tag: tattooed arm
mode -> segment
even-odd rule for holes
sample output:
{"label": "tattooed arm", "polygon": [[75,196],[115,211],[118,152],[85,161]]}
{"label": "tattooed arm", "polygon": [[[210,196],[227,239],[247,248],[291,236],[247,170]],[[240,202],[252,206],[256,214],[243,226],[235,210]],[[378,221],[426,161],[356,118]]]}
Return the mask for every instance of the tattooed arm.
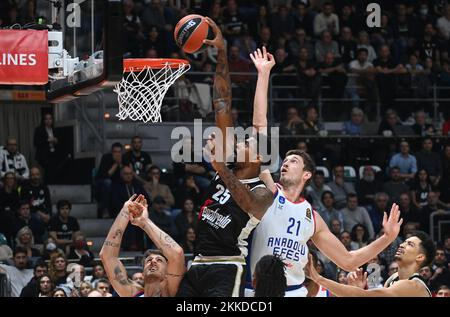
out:
{"label": "tattooed arm", "polygon": [[132,211],[130,215],[130,219],[131,223],[143,229],[151,240],[167,259],[166,282],[168,296],[171,297],[175,296],[178,290],[179,285],[186,270],[184,252],[182,248],[174,240],[151,221],[148,216],[147,204],[144,198],[137,204],[137,208]]}
{"label": "tattooed arm", "polygon": [[131,280],[127,275],[125,268],[118,258],[123,234],[129,222],[129,214],[128,207],[135,197],[137,195],[133,195],[124,205],[115,220],[109,232],[100,252],[100,256],[109,280],[116,291],[121,297],[130,297],[142,290],[141,286]]}
{"label": "tattooed arm", "polygon": [[222,160],[226,159],[225,154],[231,155],[234,153],[233,149],[234,135],[227,136],[226,131],[228,127],[233,127],[233,123],[231,113],[232,93],[227,56],[227,53],[224,40],[220,29],[213,20],[207,17],[205,19],[214,31],[215,37],[213,40],[204,40],[204,43],[216,47],[218,50],[217,62],[214,80],[213,91],[213,100],[215,115],[216,126],[222,131],[222,146],[220,147],[223,151]]}

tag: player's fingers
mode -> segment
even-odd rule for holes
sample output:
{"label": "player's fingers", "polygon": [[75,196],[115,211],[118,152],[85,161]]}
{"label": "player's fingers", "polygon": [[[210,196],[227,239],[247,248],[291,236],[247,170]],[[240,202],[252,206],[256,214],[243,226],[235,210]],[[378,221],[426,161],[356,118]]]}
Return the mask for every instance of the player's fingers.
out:
{"label": "player's fingers", "polygon": [[399,218],[401,219],[399,220],[398,225],[401,225],[403,222],[403,218]]}
{"label": "player's fingers", "polygon": [[129,198],[128,202],[129,200],[130,202],[134,200],[137,195],[135,194],[134,194]]}
{"label": "player's fingers", "polygon": [[267,53],[268,59],[270,61],[274,61],[274,57],[271,53]]}
{"label": "player's fingers", "polygon": [[260,58],[262,58],[262,53],[260,49],[258,47],[257,51],[259,59]]}
{"label": "player's fingers", "polygon": [[251,60],[252,60],[255,64],[256,60],[252,53],[249,54]]}
{"label": "player's fingers", "polygon": [[385,211],[383,214],[383,224],[387,222],[387,215]]}
{"label": "player's fingers", "polygon": [[266,61],[267,59],[267,51],[265,46],[264,45],[262,49],[263,57]]}
{"label": "player's fingers", "polygon": [[210,46],[214,46],[214,42],[211,40],[209,40],[205,39],[204,41],[203,39],[203,44],[210,45]]}

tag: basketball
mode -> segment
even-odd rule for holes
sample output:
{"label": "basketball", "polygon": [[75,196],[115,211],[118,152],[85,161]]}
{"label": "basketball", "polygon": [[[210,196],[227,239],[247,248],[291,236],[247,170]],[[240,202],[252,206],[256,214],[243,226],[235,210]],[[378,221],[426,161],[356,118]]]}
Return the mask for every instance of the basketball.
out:
{"label": "basketball", "polygon": [[174,34],[174,38],[177,45],[185,52],[191,54],[198,53],[206,49],[208,45],[204,44],[203,40],[207,39],[211,40],[214,39],[214,34],[212,28],[208,24],[203,16],[199,15],[191,14],[186,16],[179,21],[175,27]]}

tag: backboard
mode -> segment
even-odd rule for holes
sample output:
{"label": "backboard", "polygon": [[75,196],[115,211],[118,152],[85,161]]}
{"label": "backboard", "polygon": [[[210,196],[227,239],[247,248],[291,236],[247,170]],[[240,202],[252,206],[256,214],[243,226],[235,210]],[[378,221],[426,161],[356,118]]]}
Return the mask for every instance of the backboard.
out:
{"label": "backboard", "polygon": [[[90,94],[99,84],[107,84],[110,76],[115,71],[119,80],[122,74],[121,52],[116,53],[112,63],[107,63],[110,59],[108,39],[113,35],[116,42],[120,42],[121,10],[121,0],[37,0],[36,5],[36,17],[33,24],[30,20],[25,24],[13,26],[17,29],[27,29],[48,30],[48,83],[44,86],[11,85],[3,86],[0,92],[0,99],[7,100],[31,101],[35,97],[42,98],[42,92],[45,96],[45,100],[56,102],[61,102],[61,98],[70,99],[83,94],[83,90],[88,89]],[[121,44],[116,43],[114,47],[120,48]],[[5,89],[13,92],[11,94],[5,93]]]}

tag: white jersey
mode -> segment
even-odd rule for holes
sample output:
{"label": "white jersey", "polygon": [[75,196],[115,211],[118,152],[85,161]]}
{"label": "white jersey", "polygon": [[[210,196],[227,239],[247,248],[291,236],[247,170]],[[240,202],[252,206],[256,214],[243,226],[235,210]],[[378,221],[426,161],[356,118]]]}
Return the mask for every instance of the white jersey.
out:
{"label": "white jersey", "polygon": [[311,238],[315,231],[315,218],[313,210],[311,206],[306,200],[302,199],[296,203],[290,201],[285,197],[280,185],[276,184],[277,190],[273,204],[269,208],[254,231],[253,236],[250,254],[250,275],[251,277],[257,263],[264,255],[279,255],[286,265],[286,275],[288,288],[298,286],[302,284],[305,278],[304,269],[308,261],[308,252],[307,241]]}

